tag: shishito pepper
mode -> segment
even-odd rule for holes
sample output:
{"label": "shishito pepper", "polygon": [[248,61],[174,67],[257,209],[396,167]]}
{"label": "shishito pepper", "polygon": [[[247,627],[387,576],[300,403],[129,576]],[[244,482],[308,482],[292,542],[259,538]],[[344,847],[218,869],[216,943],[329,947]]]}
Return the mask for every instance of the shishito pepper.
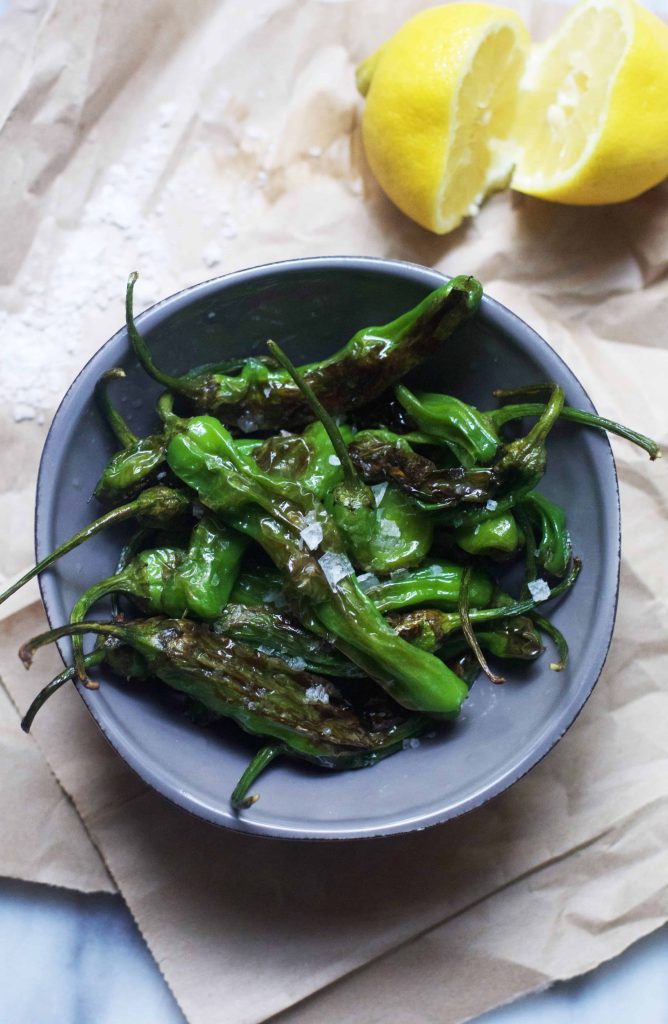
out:
{"label": "shishito pepper", "polygon": [[380,494],[367,486],[356,470],[349,455],[345,439],[338,425],[320,401],[303,375],[292,363],[278,345],[269,340],[268,345],[273,356],[292,378],[327,435],[341,469],[342,479],[323,496],[326,507],[343,536],[347,551],[356,567],[367,571],[385,573],[398,569],[418,565],[429,551],[433,537],[433,523],[431,517],[418,508],[416,503],[397,489],[384,486]]}
{"label": "shishito pepper", "polygon": [[[336,646],[377,681],[402,706],[435,715],[456,716],[469,690],[443,663],[401,641],[357,585],[338,527],[319,501],[296,484],[264,474],[257,465],[239,454],[228,431],[215,419],[203,416],[190,419],[186,429],[171,440],[166,457],[174,473],[197,492],[201,501],[236,529],[254,538],[284,575],[297,601],[309,606],[303,612],[305,619],[311,616],[332,635]],[[312,548],[303,542],[303,530],[317,523],[320,533]]]}
{"label": "shishito pepper", "polygon": [[112,368],[102,375],[95,388],[96,399],[105,418],[121,447],[106,466],[94,490],[94,497],[106,506],[130,501],[146,488],[156,483],[158,475],[165,466],[165,457],[168,440],[164,433],[149,435],[141,439],[134,434],[109,398],[108,387],[110,381],[125,378],[125,372],[120,368]]}
{"label": "shishito pepper", "polygon": [[[318,396],[334,414],[357,408],[383,392],[412,368],[439,349],[458,327],[477,311],[482,295],[481,284],[472,276],[460,276],[453,279],[431,293],[414,308],[386,325],[361,329],[338,352],[326,359],[302,367],[301,371]],[[284,369],[271,367],[260,359],[246,359],[237,375],[221,372],[219,366],[202,367],[181,377],[169,375],[156,367],[146,344],[135,325],[132,306],[133,290],[137,275],[132,273],[128,282],[126,297],[126,320],[128,332],[135,354],[147,373],[171,391],[188,399],[196,410],[213,414],[227,424],[252,424],[257,429],[275,428],[312,420],[312,414],[299,389]]]}
{"label": "shishito pepper", "polygon": [[494,515],[480,523],[461,526],[454,531],[454,539],[457,545],[469,555],[488,555],[492,557],[502,557],[514,554],[521,548],[524,542],[523,535],[517,524],[515,516],[509,511],[500,515]]}
{"label": "shishito pepper", "polygon": [[444,442],[450,447],[462,466],[485,465],[492,462],[501,443],[500,438],[486,416],[473,407],[450,395],[437,393],[413,393],[403,385],[395,387],[395,396],[417,427],[432,439]]}
{"label": "shishito pepper", "polygon": [[492,513],[487,503],[494,502],[493,509],[498,515],[513,507],[542,477],[546,464],[545,441],[563,406],[564,394],[561,388],[555,387],[551,397],[538,421],[526,435],[499,448],[494,463],[488,466],[440,468],[430,460],[415,453],[407,442],[393,443],[385,436],[387,432],[368,431],[357,436],[349,448],[353,461],[367,481],[389,480],[421,502],[422,507],[442,511],[442,518],[453,527],[464,525],[470,526],[488,519]]}
{"label": "shishito pepper", "polygon": [[[213,620],[220,616],[227,603],[238,574],[242,556],[247,544],[247,540],[209,515],[203,517],[193,529],[188,550],[166,547],[140,552],[123,570],[91,586],[75,604],[70,617],[72,623],[82,622],[89,609],[104,596],[111,593],[129,594],[150,613],[176,617],[193,616],[205,620]],[[74,636],[73,641],[74,662],[80,679],[86,679],[81,638]]]}
{"label": "shishito pepper", "polygon": [[42,560],[0,596],[0,604],[18,590],[31,579],[43,571],[64,555],[108,527],[135,517],[140,524],[160,529],[173,528],[186,522],[191,512],[191,499],[184,492],[166,487],[156,486],[143,491],[132,501],[110,511],[79,531]]}
{"label": "shishito pepper", "polygon": [[[396,631],[409,642],[427,651],[435,651],[442,647],[455,635],[462,631],[462,616],[460,611],[445,611],[432,608],[422,608],[414,611],[389,613],[388,620]],[[507,624],[518,617],[533,616],[540,602],[529,597],[516,601],[506,595],[498,595],[493,606],[486,608],[468,608],[468,619],[476,628],[481,627],[483,632],[488,632],[489,623],[500,623],[504,629]],[[557,599],[574,584],[581,570],[581,560],[574,559],[567,575],[550,591],[549,600]]]}
{"label": "shishito pepper", "polygon": [[[459,594],[464,568],[454,563],[435,561],[420,568],[398,573],[385,580],[376,580],[371,586],[365,585],[365,592],[381,612],[418,606],[425,606],[447,609],[456,609],[459,601]],[[486,607],[492,600],[494,585],[488,575],[481,570],[476,570],[471,589],[471,603],[476,607]]]}
{"label": "shishito pepper", "polygon": [[568,569],[572,555],[572,545],[564,510],[545,496],[534,491],[523,499],[519,506],[519,513],[527,516],[531,524],[536,544],[535,557],[538,565],[551,575],[562,577]]}
{"label": "shishito pepper", "polygon": [[90,632],[107,637],[133,650],[141,659],[142,675],[156,678],[192,698],[218,716],[233,719],[244,731],[273,741],[271,757],[257,755],[233,795],[233,806],[244,806],[247,789],[262,767],[279,754],[299,757],[326,768],[343,769],[367,767],[401,749],[404,740],[425,730],[428,721],[420,715],[408,715],[390,701],[371,698],[359,709],[354,708],[331,681],[308,672],[288,669],[284,662],[216,633],[202,624],[183,619],[153,618],[123,623],[84,623],[57,628],[26,643],[19,654],[27,666],[35,649],[60,637]]}

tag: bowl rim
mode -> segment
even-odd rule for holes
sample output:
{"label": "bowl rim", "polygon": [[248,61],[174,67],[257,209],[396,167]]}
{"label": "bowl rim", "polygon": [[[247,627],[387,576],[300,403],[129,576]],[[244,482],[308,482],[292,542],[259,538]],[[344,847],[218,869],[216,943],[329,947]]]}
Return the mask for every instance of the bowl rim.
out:
{"label": "bowl rim", "polygon": [[[480,807],[503,793],[541,762],[573,724],[587,702],[602,672],[612,640],[618,604],[621,552],[621,516],[618,477],[609,437],[603,433],[609,458],[610,479],[616,501],[607,503],[607,514],[616,538],[614,597],[608,635],[600,644],[599,653],[586,685],[581,685],[555,718],[552,727],[521,761],[493,781],[454,806],[419,816],[406,815],[391,824],[330,829],[319,826],[311,830],[255,822],[252,817],[216,812],[166,780],[155,776],[116,733],[113,737],[88,698],[89,691],[79,683],[75,684],[84,704],[105,738],[120,757],[145,783],[162,796],[195,816],[218,826],[259,837],[306,841],[374,839],[434,828]],[[184,299],[268,274],[288,274],[295,270],[374,269],[390,277],[397,276],[437,287],[452,276],[410,261],[368,256],[335,255],[293,258],[235,270],[188,286],[154,303],[136,317],[137,325],[158,319],[157,327],[172,305],[179,305]],[[60,419],[77,392],[79,382],[109,346],[123,339],[129,346],[126,327],[122,326],[91,355],[66,390],[51,421],[40,457],[36,486],[34,540],[37,561],[47,553],[45,518],[43,512],[51,450],[59,450],[55,439]],[[484,292],[481,307],[493,311],[493,323],[508,335],[517,335],[518,330],[537,340],[584,394],[591,411],[596,411],[585,388],[564,360],[541,335],[514,312]],[[57,619],[50,600],[58,591],[57,578],[49,574],[40,574],[38,581],[47,619],[53,629]],[[68,658],[60,641],[57,648],[65,665]]]}

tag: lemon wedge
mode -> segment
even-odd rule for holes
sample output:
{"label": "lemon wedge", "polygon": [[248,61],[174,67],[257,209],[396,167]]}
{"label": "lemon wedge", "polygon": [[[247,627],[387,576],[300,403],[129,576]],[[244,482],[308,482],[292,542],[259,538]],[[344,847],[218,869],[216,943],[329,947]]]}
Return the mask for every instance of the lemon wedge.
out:
{"label": "lemon wedge", "polygon": [[556,33],[531,52],[520,88],[514,136],[519,150],[510,187],[531,195],[576,205],[614,203],[633,198],[668,177],[668,28],[661,20],[632,0],[583,0],[567,16]]}
{"label": "lemon wedge", "polygon": [[405,23],[399,31],[357,69],[357,85],[366,102],[361,126],[368,163],[383,190],[402,211],[423,226],[439,234],[453,230],[466,216],[475,214],[487,194],[508,184],[513,167],[515,150],[511,135],[516,113],[517,91],[529,45],[528,33],[520,17],[510,9],[479,3],[455,3],[425,10]]}

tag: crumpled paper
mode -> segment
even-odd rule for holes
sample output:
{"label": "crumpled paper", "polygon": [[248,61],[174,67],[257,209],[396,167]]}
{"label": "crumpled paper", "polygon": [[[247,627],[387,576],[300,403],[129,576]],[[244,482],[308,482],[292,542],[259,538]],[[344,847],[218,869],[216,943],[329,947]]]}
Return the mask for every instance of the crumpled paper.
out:
{"label": "crumpled paper", "polygon": [[[151,0],[137,8],[59,0],[16,14],[0,119],[0,215],[5,241],[0,256],[0,531],[13,542],[0,550],[0,588],[32,563],[31,510],[39,455],[50,417],[76,371],[122,321],[122,297],[128,269],[139,268],[138,307],[209,276],[249,265],[295,256],[344,253],[404,258],[452,273],[469,272],[547,338],[579,377],[602,414],[622,419],[667,444],[668,189],[664,186],[620,207],[576,210],[505,193],[492,197],[477,218],[443,239],[430,235],[404,218],[379,191],[363,160],[353,66],[424,3],[400,0],[390,10],[379,0],[257,0],[253,3]],[[594,695],[564,740],[531,774],[485,808],[430,832],[368,843],[296,844],[236,836],[192,819],[146,789],[104,742],[75,693],[61,691],[35,724],[35,741],[22,736],[12,704],[1,701],[0,763],[15,764],[0,837],[0,867],[6,874],[93,889],[117,884],[191,1024],[229,1022],[346,1020],[459,1021],[528,990],[593,967],[666,920],[668,775],[664,524],[668,499],[665,470],[625,443],[614,441],[622,496],[624,572],[612,652]],[[15,659],[17,645],[44,624],[32,590],[0,609],[0,676],[19,710],[59,666],[54,652],[41,652],[29,677]],[[554,4],[517,4],[537,37],[553,27],[563,10]],[[25,853],[41,827],[25,807],[54,806],[49,839],[32,861]],[[74,832],[79,835],[74,873],[69,863]]]}

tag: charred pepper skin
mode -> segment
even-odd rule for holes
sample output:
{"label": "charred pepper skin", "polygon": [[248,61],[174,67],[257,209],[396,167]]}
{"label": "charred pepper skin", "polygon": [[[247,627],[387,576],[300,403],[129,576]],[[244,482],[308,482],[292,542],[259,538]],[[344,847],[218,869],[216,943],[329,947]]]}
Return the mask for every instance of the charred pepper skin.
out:
{"label": "charred pepper skin", "polygon": [[[431,293],[414,308],[386,325],[359,330],[343,348],[329,358],[302,367],[300,371],[332,414],[353,410],[368,402],[394,384],[406,373],[440,348],[457,328],[477,312],[482,296],[482,285],[472,276],[460,276],[453,279]],[[258,358],[245,360],[240,373],[235,377],[207,367],[182,377],[175,377],[161,371],[155,366],[146,343],[135,326],[132,305],[133,289],[137,274],[129,278],[126,296],[126,320],[129,336],[137,358],[147,372],[171,391],[188,399],[194,410],[212,414],[227,424],[254,423],[258,429],[271,429],[309,422],[313,416],[300,391],[283,369],[272,368]]]}
{"label": "charred pepper skin", "polygon": [[[188,550],[165,547],[140,552],[123,570],[89,588],[75,604],[70,617],[70,623],[82,622],[93,604],[109,593],[121,593],[131,596],[149,613],[173,616],[193,616],[205,620],[213,620],[220,616],[227,603],[239,572],[242,557],[247,543],[245,538],[217,522],[211,515],[204,517],[193,529]],[[80,680],[86,680],[81,637],[74,636],[72,641],[75,663]]]}
{"label": "charred pepper skin", "polygon": [[364,767],[401,748],[403,739],[425,729],[428,721],[421,716],[409,715],[390,701],[373,699],[361,712],[352,707],[330,680],[304,671],[290,670],[283,662],[212,631],[208,626],[188,620],[159,617],[121,623],[80,623],[50,631],[24,645],[20,653],[25,664],[29,666],[33,650],[62,636],[92,633],[111,638],[111,647],[121,644],[139,656],[143,676],[153,677],[189,696],[220,717],[231,718],[248,733],[282,742],[289,752],[328,768]]}
{"label": "charred pepper skin", "polygon": [[342,557],[346,551],[335,523],[322,505],[296,485],[264,475],[255,464],[243,465],[227,430],[212,417],[198,417],[189,421],[187,429],[171,440],[167,459],[174,473],[198,492],[201,501],[235,528],[257,540],[287,579],[296,598],[308,603],[309,611],[334,638],[337,647],[370,675],[403,707],[438,716],[455,716],[469,693],[465,685],[440,662],[400,640],[358,586],[351,573],[330,584],[319,557],[302,544],[301,533],[310,512],[321,524],[323,539],[316,550]]}

